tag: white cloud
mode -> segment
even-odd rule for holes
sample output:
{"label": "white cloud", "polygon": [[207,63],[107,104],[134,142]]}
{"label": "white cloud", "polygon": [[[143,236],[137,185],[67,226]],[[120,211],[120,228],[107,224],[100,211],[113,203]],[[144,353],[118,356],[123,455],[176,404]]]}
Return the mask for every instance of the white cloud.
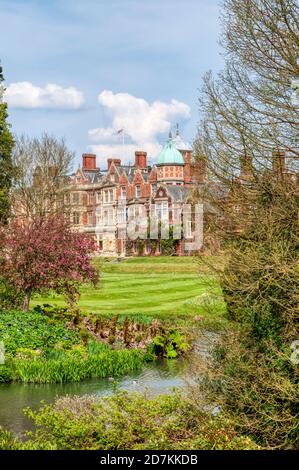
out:
{"label": "white cloud", "polygon": [[84,96],[82,92],[73,87],[63,88],[56,84],[46,84],[44,88],[34,85],[30,82],[18,82],[10,84],[5,91],[4,98],[10,107],[31,109],[40,108],[67,109],[80,109],[84,103]]}
{"label": "white cloud", "polygon": [[[190,110],[189,106],[182,102],[173,99],[169,102],[155,101],[151,103],[141,98],[136,97],[127,93],[114,93],[111,91],[105,90],[99,94],[98,99],[99,103],[111,114],[112,124],[110,127],[90,129],[88,134],[90,139],[99,144],[90,146],[91,150],[98,154],[99,157],[105,157],[113,152],[117,156],[124,156],[127,160],[133,156],[136,149],[148,151],[155,158],[161,147],[158,141],[159,135],[166,135],[170,129],[175,120],[187,120],[190,116]],[[125,146],[121,145],[122,136],[116,136],[115,132],[121,129],[125,129]]]}

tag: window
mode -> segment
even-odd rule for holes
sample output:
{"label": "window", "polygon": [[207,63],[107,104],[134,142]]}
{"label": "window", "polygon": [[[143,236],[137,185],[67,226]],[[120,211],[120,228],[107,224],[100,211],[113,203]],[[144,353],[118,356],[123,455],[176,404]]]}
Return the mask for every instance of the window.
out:
{"label": "window", "polygon": [[186,231],[185,238],[189,239],[192,238],[192,221],[190,220],[188,221],[186,221]]}
{"label": "window", "polygon": [[110,179],[113,183],[115,180],[115,175],[113,174],[110,175]]}
{"label": "window", "polygon": [[108,212],[108,225],[113,225],[114,221],[114,213],[113,209],[109,209]]}
{"label": "window", "polygon": [[93,193],[89,193],[88,198],[88,202],[89,204],[93,204],[94,197]]}
{"label": "window", "polygon": [[97,203],[100,203],[101,201],[101,192],[97,192],[96,195],[96,199]]}
{"label": "window", "polygon": [[103,221],[104,225],[113,225],[114,223],[114,213],[113,209],[107,209],[109,210],[105,210],[104,213]]}
{"label": "window", "polygon": [[155,212],[156,216],[162,219],[167,219],[168,217],[168,205],[167,201],[162,201],[164,202],[156,202],[155,205]]}
{"label": "window", "polygon": [[81,182],[81,178],[82,177],[78,176],[76,178],[76,183],[80,183]]}
{"label": "window", "polygon": [[155,194],[155,193],[157,189],[157,184],[155,183],[154,182],[151,186],[151,193],[152,195]]}
{"label": "window", "polygon": [[113,195],[113,189],[110,189],[109,192],[109,201],[112,202],[113,202],[113,198],[114,200]]}
{"label": "window", "polygon": [[104,212],[103,219],[103,223],[104,225],[108,225],[108,212],[106,209]]}
{"label": "window", "polygon": [[92,212],[88,212],[88,223],[89,225],[93,225],[93,214]]}
{"label": "window", "polygon": [[73,204],[79,204],[79,193],[73,193],[72,196],[72,200]]}
{"label": "window", "polygon": [[96,224],[99,225],[101,224],[101,215],[97,213],[96,218]]}
{"label": "window", "polygon": [[118,208],[118,223],[122,224],[123,223],[125,222],[125,208]]}
{"label": "window", "polygon": [[68,205],[70,204],[70,194],[68,193],[66,194],[65,195],[65,204]]}
{"label": "window", "polygon": [[140,196],[140,185],[136,185],[135,192],[136,198],[139,198]]}
{"label": "window", "polygon": [[73,212],[73,224],[75,225],[79,225],[80,223],[80,213],[78,212]]}
{"label": "window", "polygon": [[121,198],[126,198],[126,188],[127,187],[123,186],[121,188]]}

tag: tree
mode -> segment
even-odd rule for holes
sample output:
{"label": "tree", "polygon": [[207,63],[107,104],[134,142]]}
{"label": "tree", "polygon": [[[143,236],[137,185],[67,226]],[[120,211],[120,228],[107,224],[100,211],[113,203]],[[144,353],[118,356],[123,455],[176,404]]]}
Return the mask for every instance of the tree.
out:
{"label": "tree", "polygon": [[299,109],[292,97],[292,82],[299,77],[299,9],[297,0],[224,0],[222,13],[223,23],[222,44],[226,61],[225,69],[215,79],[210,71],[206,74],[200,98],[200,107],[202,114],[202,120],[199,128],[198,139],[202,152],[206,157],[209,169],[221,182],[230,183],[232,178],[239,174],[240,160],[246,158],[251,161],[254,174],[272,166],[272,149],[285,149],[288,155],[288,166],[298,169],[299,146],[298,132],[299,122]]}
{"label": "tree", "polygon": [[2,226],[0,232],[0,270],[5,281],[24,296],[23,310],[28,310],[32,294],[51,289],[58,293],[64,293],[69,304],[73,307],[79,295],[79,284],[85,281],[92,282],[95,286],[98,281],[98,273],[91,263],[91,257],[96,249],[95,241],[84,234],[71,231],[68,223],[64,217],[56,214],[41,218],[37,217],[29,222],[21,224],[14,220],[7,226]]}
{"label": "tree", "polygon": [[221,403],[222,411],[234,419],[238,427],[255,438],[261,445],[285,448],[298,446],[298,366],[291,361],[291,343],[298,339],[298,214],[299,200],[298,179],[299,142],[298,138],[299,120],[299,108],[292,96],[292,83],[299,75],[299,8],[297,0],[224,0],[222,44],[226,61],[225,69],[215,79],[210,72],[205,76],[200,101],[202,116],[196,143],[197,152],[206,159],[211,182],[205,194],[214,210],[209,229],[222,234],[228,254],[225,269],[219,274],[229,317],[234,321],[234,330],[226,333],[210,370],[211,382],[204,382],[213,402]]}
{"label": "tree", "polygon": [[2,101],[4,89],[2,84],[4,80],[1,65],[0,68],[0,223],[6,223],[9,216],[10,208],[10,189],[13,175],[12,152],[14,143],[13,139],[7,119],[8,115],[7,110],[7,104]]}
{"label": "tree", "polygon": [[64,198],[67,176],[70,171],[74,156],[74,153],[69,150],[66,145],[64,139],[58,139],[45,133],[39,138],[17,137],[13,153],[13,159],[17,172],[14,182],[13,195],[13,213],[22,217],[27,218],[38,216],[43,217],[47,214],[58,212],[62,212],[64,205]]}

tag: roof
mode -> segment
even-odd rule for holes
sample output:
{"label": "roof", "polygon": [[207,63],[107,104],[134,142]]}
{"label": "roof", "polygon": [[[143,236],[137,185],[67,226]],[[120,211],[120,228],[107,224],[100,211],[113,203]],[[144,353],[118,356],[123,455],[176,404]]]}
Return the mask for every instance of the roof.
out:
{"label": "roof", "polygon": [[166,187],[168,193],[174,202],[186,202],[191,193],[191,188],[189,188],[181,186],[169,185],[164,186]]}
{"label": "roof", "polygon": [[167,143],[163,148],[158,157],[157,161],[157,165],[164,165],[173,164],[184,165],[184,160],[182,155],[177,149],[174,144],[171,134],[170,133],[169,139]]}
{"label": "roof", "polygon": [[182,140],[181,136],[177,133],[175,137],[173,138],[173,142],[178,151],[192,151],[192,149],[191,145],[187,142],[187,143]]}

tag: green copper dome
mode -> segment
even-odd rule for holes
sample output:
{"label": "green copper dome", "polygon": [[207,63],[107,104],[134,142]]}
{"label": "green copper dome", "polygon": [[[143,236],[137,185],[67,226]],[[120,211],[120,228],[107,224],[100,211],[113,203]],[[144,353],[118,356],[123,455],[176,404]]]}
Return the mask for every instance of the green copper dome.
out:
{"label": "green copper dome", "polygon": [[178,151],[173,142],[171,134],[170,135],[169,140],[162,150],[158,156],[157,163],[157,165],[169,165],[173,164],[184,165],[184,160],[182,154]]}

